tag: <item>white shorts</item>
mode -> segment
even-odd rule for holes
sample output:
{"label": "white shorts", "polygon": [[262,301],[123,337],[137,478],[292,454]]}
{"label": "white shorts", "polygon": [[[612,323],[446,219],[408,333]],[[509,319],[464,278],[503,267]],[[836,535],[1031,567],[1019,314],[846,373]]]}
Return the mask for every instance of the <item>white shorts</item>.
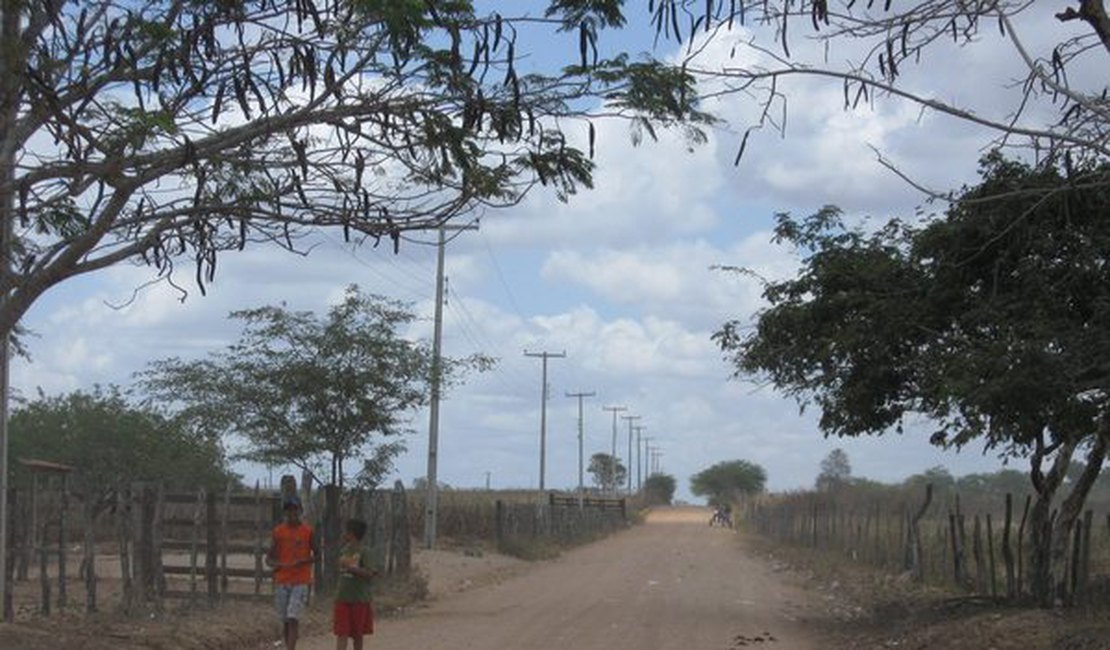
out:
{"label": "white shorts", "polygon": [[274,600],[275,608],[279,617],[284,620],[295,620],[299,619],[306,606],[308,591],[308,585],[302,584],[275,584],[274,589]]}

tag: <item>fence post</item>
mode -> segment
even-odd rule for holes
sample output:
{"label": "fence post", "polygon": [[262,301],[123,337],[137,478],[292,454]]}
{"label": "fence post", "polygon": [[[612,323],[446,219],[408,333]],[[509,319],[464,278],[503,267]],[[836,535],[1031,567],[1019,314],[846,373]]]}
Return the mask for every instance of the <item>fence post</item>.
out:
{"label": "fence post", "polygon": [[332,484],[324,486],[324,509],[322,521],[322,563],[319,582],[320,590],[324,592],[330,592],[338,583],[338,556],[341,531],[340,518],[340,488]]}
{"label": "fence post", "polygon": [[990,594],[993,598],[997,596],[997,574],[995,557],[992,518],[991,513],[986,513],[986,527],[990,589]]}
{"label": "fence post", "polygon": [[403,484],[400,480],[396,480],[393,495],[393,507],[392,546],[396,559],[396,571],[403,576],[408,576],[411,568],[411,554],[410,533],[407,509],[407,501]]}
{"label": "fence post", "polygon": [[498,499],[495,503],[495,538],[497,546],[499,550],[504,548],[504,505],[502,500]]}
{"label": "fence post", "polygon": [[261,593],[261,586],[263,578],[263,552],[262,548],[263,538],[262,515],[262,504],[259,480],[256,480],[255,488],[254,509],[254,533],[255,541],[253,555],[254,553],[254,593],[257,595]]}
{"label": "fence post", "polygon": [[208,491],[205,496],[205,512],[206,546],[205,571],[209,604],[215,604],[219,598],[218,546],[217,529],[218,524],[216,495],[214,491]]}
{"label": "fence post", "polygon": [[980,516],[976,514],[973,521],[973,553],[976,570],[976,589],[981,594],[987,594],[987,575],[983,550],[981,525]]}
{"label": "fence post", "polygon": [[220,589],[221,595],[226,593],[229,587],[228,566],[229,519],[230,515],[231,499],[231,484],[229,481],[225,486],[223,506],[220,516]]}
{"label": "fence post", "polygon": [[131,517],[129,512],[133,506],[130,487],[127,483],[117,488],[116,499],[117,532],[122,586],[122,602],[124,611],[130,611],[133,604],[133,587],[131,563],[132,541],[130,527]]}
{"label": "fence post", "polygon": [[1024,567],[1024,543],[1025,529],[1029,512],[1030,511],[1032,495],[1027,493],[1024,505],[1023,511],[1018,530],[1017,549],[1017,577],[1016,581],[1017,593],[1019,595],[1023,593],[1025,588],[1023,571]]}
{"label": "fence post", "polygon": [[60,479],[59,510],[58,521],[59,526],[58,545],[58,596],[57,601],[59,609],[64,609],[68,604],[66,563],[67,565],[67,538],[68,490],[69,486],[68,474],[63,473]]}
{"label": "fence post", "polygon": [[189,576],[190,588],[190,602],[195,601],[197,589],[197,573],[199,549],[200,540],[199,542],[202,517],[206,501],[205,490],[202,489],[197,491],[197,496],[193,514],[190,545],[190,572]]}
{"label": "fence post", "polygon": [[91,495],[86,495],[82,510],[84,515],[83,554],[83,566],[86,595],[85,603],[87,613],[95,613],[97,609],[97,577],[95,563],[95,504]]}
{"label": "fence post", "polygon": [[1007,493],[1005,499],[1005,518],[1002,538],[1001,542],[1002,546],[1001,550],[1005,567],[1006,591],[1006,595],[1007,599],[1012,600],[1016,597],[1014,563],[1014,559],[1013,552],[1010,541],[1013,509],[1013,504],[1012,493]]}

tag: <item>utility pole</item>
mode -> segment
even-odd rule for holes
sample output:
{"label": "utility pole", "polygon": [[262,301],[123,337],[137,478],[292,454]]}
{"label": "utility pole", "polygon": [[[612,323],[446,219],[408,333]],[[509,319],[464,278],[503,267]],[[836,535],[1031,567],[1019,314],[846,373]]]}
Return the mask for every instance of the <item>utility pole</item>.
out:
{"label": "utility pole", "polygon": [[491,473],[490,471],[486,471],[485,474],[485,487],[486,491],[490,491],[491,487],[490,485]]}
{"label": "utility pole", "polygon": [[[603,406],[603,410],[611,411],[613,415],[612,432],[611,459],[612,466],[615,479],[616,459],[617,420],[619,412],[628,411],[627,407],[623,406]],[[616,486],[614,485],[614,491]]]}
{"label": "utility pole", "polygon": [[438,230],[436,288],[434,316],[433,356],[432,360],[429,413],[429,442],[427,464],[424,533],[425,548],[431,549],[435,547],[438,509],[438,479],[437,475],[438,454],[439,412],[441,390],[442,370],[441,353],[445,274],[444,273],[445,259],[446,231],[477,230],[477,223],[458,226],[441,225]]}
{"label": "utility pole", "polygon": [[642,439],[641,436],[643,430],[648,427],[642,425],[633,427],[636,432],[636,458],[637,492],[642,491],[642,476],[641,472],[642,464],[642,460],[640,452]]}
{"label": "utility pole", "polygon": [[547,377],[547,363],[549,358],[566,358],[565,351],[558,353],[545,352],[533,353],[525,350],[524,356],[542,358],[541,416],[540,437],[540,450],[539,489],[542,493],[545,489],[546,436],[546,405],[548,392]]}
{"label": "utility pole", "polygon": [[641,416],[629,415],[620,417],[628,422],[628,463],[626,468],[627,482],[627,492],[631,494],[632,478],[632,469],[631,465],[632,461],[632,448],[633,422],[642,418]]}
{"label": "utility pole", "polygon": [[584,490],[583,451],[584,433],[583,399],[587,397],[593,397],[597,394],[594,392],[582,392],[578,393],[565,393],[568,398],[577,398],[578,402],[578,488],[580,495]]}
{"label": "utility pole", "polygon": [[650,469],[648,465],[649,461],[649,442],[655,439],[654,437],[645,436],[642,438],[643,446],[643,467],[645,480],[651,476]]}

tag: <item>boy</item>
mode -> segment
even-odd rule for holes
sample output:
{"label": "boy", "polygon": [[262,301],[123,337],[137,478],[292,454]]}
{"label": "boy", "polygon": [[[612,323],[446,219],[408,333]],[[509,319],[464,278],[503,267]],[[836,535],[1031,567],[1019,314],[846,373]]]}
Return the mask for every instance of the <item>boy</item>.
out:
{"label": "boy", "polygon": [[275,603],[277,613],[283,624],[283,642],[286,650],[295,650],[299,634],[299,619],[307,601],[308,590],[312,580],[312,565],[318,552],[312,527],[301,521],[302,506],[299,498],[294,495],[286,499],[283,506],[285,521],[273,529],[271,546],[266,559],[267,565],[273,568]]}
{"label": "boy", "polygon": [[363,650],[363,635],[373,634],[374,616],[371,599],[371,579],[379,573],[379,566],[362,544],[367,528],[366,522],[356,519],[351,519],[346,522],[339,562],[341,571],[334,605],[333,624],[337,650],[346,650],[348,638],[352,639],[353,650]]}

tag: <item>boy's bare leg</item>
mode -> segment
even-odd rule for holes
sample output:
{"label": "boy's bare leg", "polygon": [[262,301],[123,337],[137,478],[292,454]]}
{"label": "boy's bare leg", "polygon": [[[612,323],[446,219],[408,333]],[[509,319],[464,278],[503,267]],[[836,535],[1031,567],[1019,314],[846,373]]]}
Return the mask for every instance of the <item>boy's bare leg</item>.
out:
{"label": "boy's bare leg", "polygon": [[362,650],[363,646],[363,635],[354,635],[352,639],[353,650]]}
{"label": "boy's bare leg", "polygon": [[343,636],[336,636],[336,650],[346,650],[347,644],[347,637]]}
{"label": "boy's bare leg", "polygon": [[285,646],[287,650],[296,650],[296,647],[298,639],[299,625],[297,619],[289,619],[286,623],[286,629]]}

